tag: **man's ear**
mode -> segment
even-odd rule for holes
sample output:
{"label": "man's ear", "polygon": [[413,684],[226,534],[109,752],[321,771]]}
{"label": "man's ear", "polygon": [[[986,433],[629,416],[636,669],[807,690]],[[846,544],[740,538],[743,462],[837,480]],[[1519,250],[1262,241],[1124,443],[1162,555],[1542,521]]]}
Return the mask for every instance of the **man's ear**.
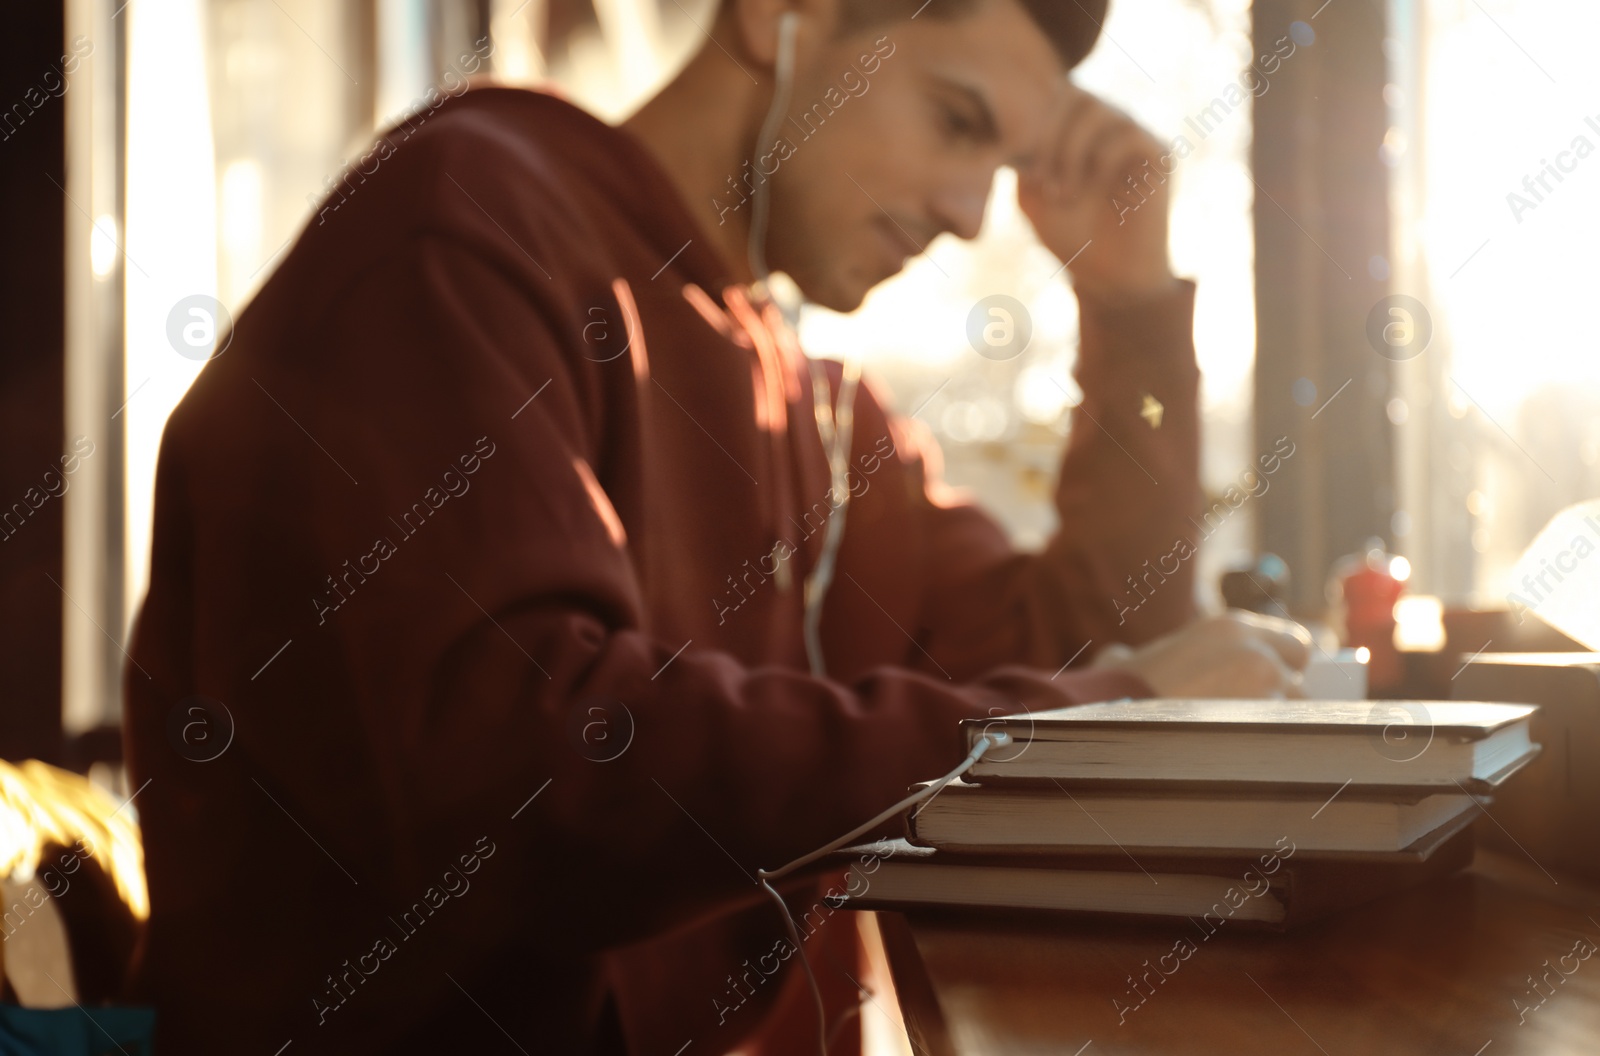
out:
{"label": "man's ear", "polygon": [[765,68],[773,68],[777,59],[780,21],[785,14],[793,13],[800,18],[795,37],[797,54],[802,58],[819,43],[834,37],[839,23],[841,0],[724,0],[724,16],[730,20],[730,26],[741,49],[751,60]]}

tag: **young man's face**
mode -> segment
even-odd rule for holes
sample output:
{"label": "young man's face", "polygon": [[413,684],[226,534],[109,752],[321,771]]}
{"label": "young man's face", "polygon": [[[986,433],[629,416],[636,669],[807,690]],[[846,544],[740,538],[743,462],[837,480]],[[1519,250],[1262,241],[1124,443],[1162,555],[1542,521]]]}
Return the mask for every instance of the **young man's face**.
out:
{"label": "young man's face", "polygon": [[759,165],[772,172],[773,206],[767,253],[769,267],[788,273],[813,302],[841,311],[854,310],[872,287],[893,275],[939,233],[976,237],[997,166],[1022,163],[1045,147],[1065,69],[1044,34],[1015,0],[980,0],[966,16],[950,19],[927,17],[886,22],[817,46],[797,71],[790,113],[777,135],[788,143],[770,156],[771,142],[757,150]]}

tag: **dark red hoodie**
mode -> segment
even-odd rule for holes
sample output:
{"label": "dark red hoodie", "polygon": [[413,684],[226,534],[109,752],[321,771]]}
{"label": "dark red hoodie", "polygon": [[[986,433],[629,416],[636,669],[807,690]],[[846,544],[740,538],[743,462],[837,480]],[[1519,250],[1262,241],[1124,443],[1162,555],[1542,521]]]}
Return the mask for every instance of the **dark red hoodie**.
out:
{"label": "dark red hoodie", "polygon": [[[600,1052],[607,952],[692,923],[714,935],[713,915],[754,898],[756,869],[777,867],[845,832],[963,757],[958,719],[1149,692],[1134,676],[1061,666],[1111,640],[1139,641],[1176,627],[1192,614],[1192,573],[1186,564],[1119,626],[1126,578],[1188,536],[1199,504],[1191,291],[1129,311],[1085,304],[1076,377],[1083,391],[1056,495],[1062,529],[1041,555],[1016,553],[983,512],[930,499],[921,446],[864,387],[857,401],[847,528],[822,626],[830,679],[807,675],[800,588],[820,549],[830,486],[804,361],[771,312],[754,309],[655,161],[635,139],[546,94],[481,88],[390,134],[314,218],[170,419],[159,460],[151,581],[127,670],[127,745],[144,833],[152,907],[142,995],[157,1004],[163,1056],[232,1051],[374,1053],[462,1051]],[[720,985],[673,1002],[696,1052],[717,1052]],[[684,966],[680,979],[721,978],[740,966],[732,943],[729,962]],[[1166,407],[1158,430],[1138,416],[1147,392]]]}

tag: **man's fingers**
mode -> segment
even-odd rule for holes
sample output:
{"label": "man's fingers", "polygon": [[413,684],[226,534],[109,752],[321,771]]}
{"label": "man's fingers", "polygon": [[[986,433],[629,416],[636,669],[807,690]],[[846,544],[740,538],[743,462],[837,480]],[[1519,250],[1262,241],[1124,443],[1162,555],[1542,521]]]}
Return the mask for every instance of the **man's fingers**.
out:
{"label": "man's fingers", "polygon": [[1086,190],[1095,145],[1107,135],[1114,135],[1120,115],[1097,101],[1094,107],[1080,110],[1068,127],[1061,141],[1058,167],[1063,183],[1063,193],[1070,196],[1082,194]]}
{"label": "man's fingers", "polygon": [[1299,699],[1304,697],[1303,672],[1312,646],[1309,633],[1293,621],[1234,610],[1228,614],[1205,618],[1133,650],[1105,648],[1092,665],[1125,668],[1144,678],[1159,696]]}
{"label": "man's fingers", "polygon": [[1124,176],[1142,168],[1150,151],[1151,137],[1123,111],[1097,100],[1093,110],[1083,113],[1064,141],[1063,169],[1068,181],[1067,193],[1074,196],[1086,193],[1113,193]]}
{"label": "man's fingers", "polygon": [[1295,673],[1281,655],[1263,637],[1251,637],[1244,642],[1241,656],[1242,672],[1248,672],[1245,677],[1258,696],[1283,698],[1289,695]]}
{"label": "man's fingers", "polygon": [[1298,624],[1288,620],[1248,613],[1233,614],[1265,645],[1271,648],[1284,664],[1294,671],[1303,671],[1309,663],[1312,641],[1309,632]]}
{"label": "man's fingers", "polygon": [[1041,153],[1036,164],[1045,195],[1050,201],[1058,201],[1066,194],[1075,192],[1079,178],[1073,167],[1079,160],[1079,150],[1074,146],[1085,131],[1098,126],[1098,119],[1109,109],[1099,98],[1067,81],[1063,87],[1063,96],[1056,110],[1053,129],[1041,147]]}
{"label": "man's fingers", "polygon": [[1159,155],[1153,152],[1150,138],[1137,125],[1125,120],[1107,128],[1095,142],[1091,144],[1084,178],[1087,185],[1098,190],[1102,188],[1111,195],[1147,186],[1149,178],[1145,173],[1154,166]]}
{"label": "man's fingers", "polygon": [[1308,665],[1311,655],[1312,643],[1309,633],[1297,624],[1292,624],[1290,628],[1273,634],[1271,642],[1288,665],[1297,672],[1303,672]]}

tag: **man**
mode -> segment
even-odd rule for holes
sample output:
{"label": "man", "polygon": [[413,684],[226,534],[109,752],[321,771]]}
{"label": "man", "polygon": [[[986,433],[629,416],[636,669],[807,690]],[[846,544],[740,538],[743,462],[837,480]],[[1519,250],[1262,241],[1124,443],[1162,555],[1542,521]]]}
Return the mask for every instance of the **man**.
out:
{"label": "man", "polygon": [[[856,0],[725,0],[705,45],[673,83],[619,130],[536,92],[479,89],[385,135],[381,166],[329,200],[170,419],[158,473],[153,572],[127,675],[130,765],[140,788],[152,906],[143,993],[160,1008],[161,1051],[426,1052],[581,1052],[730,1050],[800,991],[770,911],[753,911],[756,869],[773,869],[842,834],[961,759],[960,719],[1130,695],[1291,693],[1306,647],[1289,626],[1193,618],[1192,561],[1119,618],[1123,581],[1190,531],[1199,502],[1191,288],[1168,272],[1163,190],[1120,223],[1112,195],[1156,146],[1144,132],[1064,81],[1095,39],[1103,4],[1010,0],[882,4]],[[1010,552],[995,524],[971,507],[941,503],[916,432],[890,418],[868,388],[821,420],[854,418],[847,521],[819,628],[824,676],[808,673],[803,598],[838,506],[806,368],[776,309],[752,292],[747,244],[754,207],[729,193],[771,179],[766,259],[816,302],[847,311],[937,234],[975,235],[996,167],[1018,165],[1028,217],[1070,271],[1082,307],[1081,406],[1056,494],[1062,530],[1040,556]],[[792,146],[779,163],[757,138],[772,106],[787,14],[793,31]],[[802,1027],[764,1030],[765,1051],[811,1051],[815,1027]],[[829,922],[807,953],[848,950],[849,923]],[[194,746],[194,715],[231,735]],[[1159,428],[1139,415],[1146,393],[1166,407]],[[870,89],[828,90],[870,66]]]}

